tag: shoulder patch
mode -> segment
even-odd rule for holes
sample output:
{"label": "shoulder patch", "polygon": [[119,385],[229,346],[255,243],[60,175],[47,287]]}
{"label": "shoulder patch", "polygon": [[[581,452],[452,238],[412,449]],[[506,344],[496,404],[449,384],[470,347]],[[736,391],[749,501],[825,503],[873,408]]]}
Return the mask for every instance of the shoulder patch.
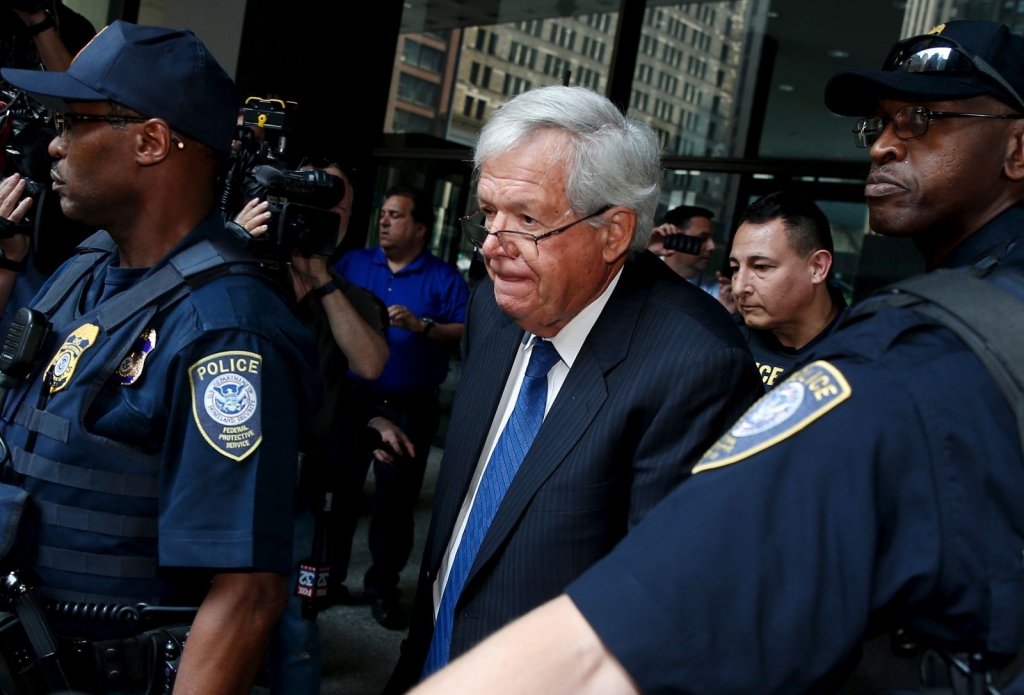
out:
{"label": "shoulder patch", "polygon": [[740,420],[709,449],[693,469],[694,474],[734,463],[764,450],[798,432],[852,395],[852,389],[840,371],[827,361],[816,361],[802,368],[759,400]]}
{"label": "shoulder patch", "polygon": [[192,397],[193,416],[200,432],[209,445],[222,454],[236,461],[241,461],[257,449],[262,439],[261,412],[261,385],[262,357],[255,353],[240,351],[227,351],[208,355],[189,367],[189,379]]}

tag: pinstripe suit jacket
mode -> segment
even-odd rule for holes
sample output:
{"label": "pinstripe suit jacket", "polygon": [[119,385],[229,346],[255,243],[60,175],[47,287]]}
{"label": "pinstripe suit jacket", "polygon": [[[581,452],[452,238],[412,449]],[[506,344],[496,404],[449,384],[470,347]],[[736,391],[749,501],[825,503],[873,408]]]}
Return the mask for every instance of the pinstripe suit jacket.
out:
{"label": "pinstripe suit jacket", "polygon": [[[647,252],[627,263],[619,283],[587,339],[491,524],[457,605],[451,649],[453,659],[513,619],[563,592],[568,584],[609,551],[642,517],[685,477],[698,458],[764,391],[743,339],[722,307],[705,293],[681,279]],[[417,681],[430,644],[433,628],[432,588],[524,331],[497,307],[489,280],[476,287],[467,316],[462,377],[455,398],[419,580],[410,634],[387,692],[402,692]]]}

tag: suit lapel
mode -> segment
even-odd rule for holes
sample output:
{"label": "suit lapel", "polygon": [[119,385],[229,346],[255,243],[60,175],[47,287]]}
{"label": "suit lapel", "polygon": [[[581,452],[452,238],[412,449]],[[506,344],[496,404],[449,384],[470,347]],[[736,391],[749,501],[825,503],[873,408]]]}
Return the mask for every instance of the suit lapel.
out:
{"label": "suit lapel", "polygon": [[616,288],[591,331],[507,492],[483,541],[466,584],[501,546],[536,493],[572,450],[590,425],[608,396],[605,375],[626,357],[639,316],[650,287],[642,276],[653,271],[642,258],[627,264]]}
{"label": "suit lapel", "polygon": [[499,325],[473,345],[470,361],[464,365],[460,388],[446,438],[446,446],[436,485],[435,499],[444,502],[434,511],[429,538],[434,541],[430,551],[430,568],[436,569],[451,537],[458,514],[466,495],[518,348],[522,343],[523,330],[495,308]]}

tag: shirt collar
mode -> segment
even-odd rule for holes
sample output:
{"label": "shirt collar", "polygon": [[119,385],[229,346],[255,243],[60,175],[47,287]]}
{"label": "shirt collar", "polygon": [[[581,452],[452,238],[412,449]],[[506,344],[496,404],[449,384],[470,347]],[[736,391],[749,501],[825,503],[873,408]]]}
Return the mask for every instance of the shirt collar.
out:
{"label": "shirt collar", "polygon": [[[427,262],[427,258],[431,255],[428,248],[424,247],[414,260],[394,274],[402,274],[414,272],[424,267]],[[388,262],[383,250],[378,246],[373,257],[373,262],[378,265],[387,266]]]}
{"label": "shirt collar", "polygon": [[[549,339],[557,351],[561,359],[571,369],[586,339],[602,312],[621,277],[623,269],[621,267],[607,287],[597,298],[585,307],[559,331],[556,335]],[[539,338],[533,334],[527,333],[523,340],[523,350],[529,350]]]}
{"label": "shirt collar", "polygon": [[996,250],[1001,245],[1006,245],[1020,234],[1020,230],[1024,227],[1024,204],[1018,203],[987,223],[949,252],[939,265],[939,268],[955,268],[972,266],[993,252],[1000,253],[1006,249]]}

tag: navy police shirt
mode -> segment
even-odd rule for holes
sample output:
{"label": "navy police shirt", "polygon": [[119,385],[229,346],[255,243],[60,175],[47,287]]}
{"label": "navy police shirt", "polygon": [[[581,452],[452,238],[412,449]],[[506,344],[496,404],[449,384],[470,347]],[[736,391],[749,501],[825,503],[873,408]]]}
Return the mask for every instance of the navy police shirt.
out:
{"label": "navy police shirt", "polygon": [[739,313],[733,314],[754,358],[766,390],[769,391],[790,375],[795,368],[803,365],[807,355],[826,339],[840,322],[847,308],[846,300],[837,288],[830,287],[829,291],[835,305],[839,310],[835,318],[807,344],[799,348],[793,348],[783,345],[775,336],[771,330],[763,330],[746,327]]}
{"label": "navy police shirt", "polygon": [[[853,667],[863,638],[902,627],[953,650],[979,650],[998,655],[1016,654],[1024,645],[1024,465],[1016,425],[1001,393],[978,359],[953,334],[917,312],[888,308],[869,318],[844,324],[812,354],[811,362],[765,396],[706,453],[687,481],[674,491],[606,558],[566,590],[600,638],[645,693],[814,693],[839,684]],[[1017,206],[1000,216],[958,250],[967,261],[998,253],[1024,229],[1024,208]]]}
{"label": "navy police shirt", "polygon": [[268,282],[248,275],[232,275],[209,281],[163,311],[140,305],[124,323],[108,328],[100,312],[120,299],[131,300],[147,277],[166,264],[168,258],[205,239],[230,239],[216,216],[210,216],[150,271],[116,268],[116,252],[93,267],[51,314],[53,330],[32,377],[11,396],[3,413],[3,431],[12,451],[11,472],[31,496],[24,526],[26,562],[40,575],[43,598],[106,605],[145,603],[183,605],[202,600],[204,582],[180,573],[181,569],[270,571],[285,574],[290,570],[293,509],[298,449],[322,397],[315,350],[309,335]]}

